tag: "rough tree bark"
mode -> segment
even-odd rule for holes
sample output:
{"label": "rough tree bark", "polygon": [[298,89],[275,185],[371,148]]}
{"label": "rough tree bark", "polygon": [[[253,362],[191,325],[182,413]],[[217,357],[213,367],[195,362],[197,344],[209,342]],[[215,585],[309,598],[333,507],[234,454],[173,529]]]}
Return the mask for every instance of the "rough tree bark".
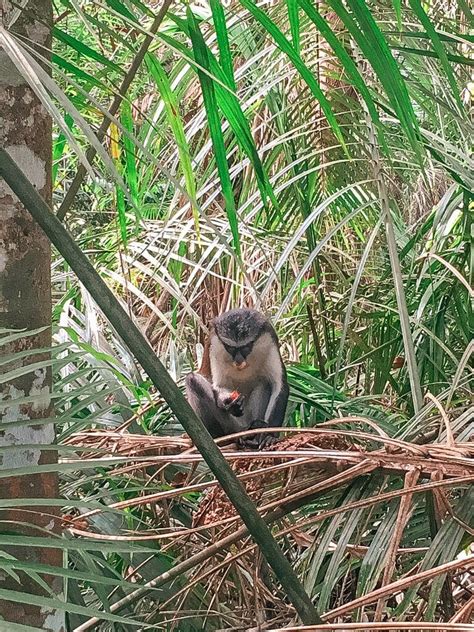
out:
{"label": "rough tree bark", "polygon": [[[0,366],[1,374],[8,379],[0,383],[0,470],[4,470],[53,462],[57,457],[55,452],[22,447],[28,444],[53,444],[55,439],[54,425],[50,423],[27,423],[32,420],[51,418],[51,371],[47,368],[36,368],[12,380],[8,378],[8,371],[49,359],[47,354],[34,352],[51,345],[51,306],[50,243],[4,181],[0,179],[0,328],[32,330],[46,328],[38,334],[25,336],[0,347],[0,358],[7,361],[10,354],[27,351],[33,352],[22,359],[16,358]],[[45,110],[4,50],[0,47],[0,143],[18,163],[45,200],[51,203],[51,121]],[[51,45],[52,0],[29,0],[20,12],[10,0],[0,0],[0,22],[6,30],[23,36],[43,54]],[[48,507],[35,508],[33,503],[28,509],[24,506],[0,511],[1,531],[20,536],[59,532],[60,524],[57,511]],[[0,599],[0,619],[28,625],[53,632],[64,631],[64,612],[47,606],[29,604]],[[57,476],[54,472],[0,479],[0,498],[57,498]],[[62,565],[61,550],[36,547],[9,546],[1,548],[21,561],[52,565]],[[45,596],[46,592],[27,574],[19,572],[20,584],[0,569],[0,588]],[[59,577],[41,575],[56,595],[62,593],[62,583]],[[8,425],[23,420],[25,425]]]}

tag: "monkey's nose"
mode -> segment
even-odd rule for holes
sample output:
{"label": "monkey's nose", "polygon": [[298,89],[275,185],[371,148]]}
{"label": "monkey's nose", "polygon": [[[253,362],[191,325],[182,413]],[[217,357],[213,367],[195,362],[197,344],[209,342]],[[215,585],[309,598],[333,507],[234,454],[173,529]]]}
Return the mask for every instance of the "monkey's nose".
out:
{"label": "monkey's nose", "polygon": [[235,366],[238,370],[242,370],[246,368],[247,367],[247,363],[244,359],[242,362],[233,362],[234,368]]}

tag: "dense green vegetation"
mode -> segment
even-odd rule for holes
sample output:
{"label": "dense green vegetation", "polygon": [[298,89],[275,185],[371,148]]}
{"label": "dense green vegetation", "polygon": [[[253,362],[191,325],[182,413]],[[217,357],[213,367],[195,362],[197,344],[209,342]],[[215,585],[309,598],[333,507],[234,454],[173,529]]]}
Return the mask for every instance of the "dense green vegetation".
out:
{"label": "dense green vegetation", "polygon": [[[248,489],[263,514],[292,500],[296,504],[274,519],[273,529],[314,603],[334,624],[360,620],[368,631],[381,621],[469,623],[472,613],[472,580],[464,560],[472,552],[473,496],[472,426],[473,240],[472,81],[472,14],[466,2],[298,0],[257,3],[252,0],[187,4],[133,0],[54,0],[52,80],[35,65],[54,124],[54,209],[145,335],[178,384],[200,361],[208,320],[231,306],[257,306],[272,315],[289,369],[291,396],[287,425],[295,429],[280,449],[307,451],[308,462],[251,455],[236,462],[232,447],[227,450],[238,473],[260,470]],[[66,531],[64,569],[69,629],[237,630],[282,628],[295,622],[295,612],[246,534],[206,556],[207,547],[233,534],[242,524],[211,482],[210,474],[136,360],[58,253],[53,260],[54,400]],[[37,53],[16,38],[27,68]],[[426,577],[416,575],[445,564],[453,565]],[[18,569],[10,558],[4,565],[12,574]],[[42,568],[25,566],[34,578]]]}

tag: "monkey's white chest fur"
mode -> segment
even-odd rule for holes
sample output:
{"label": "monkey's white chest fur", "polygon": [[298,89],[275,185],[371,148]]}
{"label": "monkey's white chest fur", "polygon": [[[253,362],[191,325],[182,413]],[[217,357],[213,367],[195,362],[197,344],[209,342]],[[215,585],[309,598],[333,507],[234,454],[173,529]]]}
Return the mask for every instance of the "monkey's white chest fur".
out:
{"label": "monkey's white chest fur", "polygon": [[255,343],[251,352],[247,358],[247,365],[245,369],[239,370],[234,365],[231,357],[217,337],[212,338],[210,348],[210,360],[213,386],[238,391],[244,395],[249,395],[259,382],[263,379],[274,384],[282,383],[282,365],[278,348],[269,334],[263,334]]}

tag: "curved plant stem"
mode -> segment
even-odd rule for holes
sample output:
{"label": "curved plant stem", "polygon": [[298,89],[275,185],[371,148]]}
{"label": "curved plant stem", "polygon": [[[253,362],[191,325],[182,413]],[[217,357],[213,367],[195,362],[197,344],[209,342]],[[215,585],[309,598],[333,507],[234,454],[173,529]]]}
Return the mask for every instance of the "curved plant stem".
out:
{"label": "curved plant stem", "polygon": [[410,324],[410,317],[408,310],[397,244],[390,207],[388,193],[383,173],[382,163],[374,125],[363,103],[369,138],[372,169],[377,186],[378,194],[385,230],[390,262],[400,320],[400,323],[406,358],[414,412],[418,414],[423,406],[423,399],[415,350]]}

